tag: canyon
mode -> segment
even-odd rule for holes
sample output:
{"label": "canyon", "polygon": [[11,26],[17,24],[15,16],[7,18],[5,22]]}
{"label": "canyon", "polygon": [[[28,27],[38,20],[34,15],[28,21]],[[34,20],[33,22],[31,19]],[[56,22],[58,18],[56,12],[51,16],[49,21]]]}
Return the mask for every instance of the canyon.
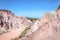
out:
{"label": "canyon", "polygon": [[[59,10],[51,12],[45,13],[43,17],[39,19],[31,21],[31,20],[25,17],[13,15],[15,14],[10,11],[6,10],[0,10],[0,40],[60,40],[60,14]],[[34,22],[33,23],[33,21],[34,21]]]}

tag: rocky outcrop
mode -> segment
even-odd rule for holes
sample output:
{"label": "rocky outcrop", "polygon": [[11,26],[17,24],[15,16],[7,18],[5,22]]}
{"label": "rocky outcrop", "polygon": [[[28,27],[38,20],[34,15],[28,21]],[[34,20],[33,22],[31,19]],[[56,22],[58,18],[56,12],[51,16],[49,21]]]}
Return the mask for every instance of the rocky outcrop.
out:
{"label": "rocky outcrop", "polygon": [[[10,40],[11,40],[11,37],[12,39],[17,36],[19,36],[20,36],[21,32],[25,30],[26,27],[30,27],[32,24],[32,22],[25,17],[19,16],[15,16],[11,11],[5,10],[0,10],[0,40],[5,40],[3,39]],[[10,37],[8,37],[9,35]],[[13,35],[14,36],[12,36],[12,35]],[[16,36],[15,36],[15,35],[16,35]]]}
{"label": "rocky outcrop", "polygon": [[[30,40],[60,40],[60,13],[54,12],[49,12],[51,13],[46,13],[43,18],[39,21],[40,23],[39,22],[40,28],[39,26],[38,30],[34,31],[36,32],[32,34],[34,36],[30,37]],[[38,27],[38,26],[37,25],[37,27]]]}

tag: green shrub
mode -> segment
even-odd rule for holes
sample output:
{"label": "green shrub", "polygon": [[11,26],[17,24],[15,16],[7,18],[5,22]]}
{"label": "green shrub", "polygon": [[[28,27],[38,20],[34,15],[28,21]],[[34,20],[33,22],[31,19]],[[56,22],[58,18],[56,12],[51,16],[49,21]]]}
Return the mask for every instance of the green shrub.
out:
{"label": "green shrub", "polygon": [[19,38],[24,37],[28,29],[29,31],[30,27],[26,27],[24,31],[22,31],[22,32],[19,37]]}
{"label": "green shrub", "polygon": [[37,18],[33,18],[27,17],[26,18],[31,20],[31,21],[39,19]]}

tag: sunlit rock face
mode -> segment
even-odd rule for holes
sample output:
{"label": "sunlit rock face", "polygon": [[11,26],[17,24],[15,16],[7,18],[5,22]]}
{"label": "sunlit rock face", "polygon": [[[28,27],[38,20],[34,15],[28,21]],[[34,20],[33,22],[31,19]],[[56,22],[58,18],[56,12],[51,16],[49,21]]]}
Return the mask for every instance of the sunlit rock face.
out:
{"label": "sunlit rock face", "polygon": [[49,12],[51,13],[47,13],[40,19],[39,23],[40,22],[39,24],[40,28],[39,27],[37,31],[36,29],[36,32],[32,34],[32,37],[30,37],[30,40],[60,40],[60,14],[57,12]]}
{"label": "sunlit rock face", "polygon": [[[51,11],[53,12],[45,13],[44,16],[40,19],[38,19],[34,22],[32,22],[25,17],[19,16],[15,16],[11,11],[5,10],[0,10],[0,40],[60,40],[60,14],[59,10],[55,12]],[[29,27],[30,29],[27,31],[26,31]],[[24,33],[25,33],[25,34],[24,35]],[[22,36],[22,37],[21,38],[21,36]]]}
{"label": "sunlit rock face", "polygon": [[3,32],[7,32],[8,29],[12,28],[12,20],[11,19],[13,18],[14,14],[13,15],[10,11],[4,10],[0,10],[0,34],[5,33]]}
{"label": "sunlit rock face", "polygon": [[32,22],[25,17],[19,16],[15,16],[11,11],[5,10],[0,10],[0,40],[10,40],[19,36],[20,36],[21,32],[24,30],[25,30],[26,27],[30,27],[32,24]]}

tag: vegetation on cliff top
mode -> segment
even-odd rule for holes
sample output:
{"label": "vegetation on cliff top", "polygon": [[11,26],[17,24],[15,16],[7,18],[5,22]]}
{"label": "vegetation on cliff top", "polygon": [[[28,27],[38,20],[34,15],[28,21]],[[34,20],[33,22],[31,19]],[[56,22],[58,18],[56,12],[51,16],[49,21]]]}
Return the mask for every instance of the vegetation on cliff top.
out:
{"label": "vegetation on cliff top", "polygon": [[32,21],[37,20],[39,18],[35,18],[27,17],[26,18]]}

